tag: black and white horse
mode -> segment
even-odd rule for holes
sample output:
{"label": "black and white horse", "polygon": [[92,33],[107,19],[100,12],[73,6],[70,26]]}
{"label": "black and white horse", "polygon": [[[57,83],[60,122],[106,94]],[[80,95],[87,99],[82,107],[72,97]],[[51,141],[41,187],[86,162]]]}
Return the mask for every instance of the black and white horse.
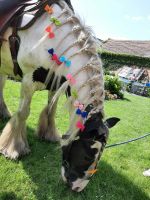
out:
{"label": "black and white horse", "polygon": [[[82,22],[80,18],[76,16],[65,1],[61,0],[54,4],[50,7],[47,0],[46,11],[29,29],[17,32],[20,38],[20,46],[17,59],[23,74],[21,86],[20,104],[18,110],[11,118],[6,125],[0,137],[0,152],[9,158],[16,159],[20,156],[29,153],[30,151],[26,136],[26,121],[30,112],[30,105],[32,97],[35,91],[45,89],[49,90],[49,105],[45,107],[40,116],[38,131],[39,137],[53,141],[58,141],[60,137],[58,135],[54,120],[58,99],[61,94],[67,92],[68,96],[67,104],[70,115],[70,123],[68,131],[60,140],[62,151],[62,166],[61,171],[63,180],[69,184],[72,190],[79,192],[83,190],[89,182],[90,178],[96,171],[97,164],[107,141],[109,131],[107,130],[117,123],[120,119],[113,118],[103,121],[104,111],[104,94],[103,73],[101,60],[98,55],[96,50],[97,42],[91,30]],[[1,50],[1,60],[0,73],[5,76],[6,75],[14,76],[13,71],[13,65],[8,42],[3,42]],[[4,84],[4,78],[0,78],[0,83],[1,97],[0,95],[1,116],[8,116],[9,112],[4,102],[2,93]],[[7,28],[3,38],[8,39],[13,29]]]}

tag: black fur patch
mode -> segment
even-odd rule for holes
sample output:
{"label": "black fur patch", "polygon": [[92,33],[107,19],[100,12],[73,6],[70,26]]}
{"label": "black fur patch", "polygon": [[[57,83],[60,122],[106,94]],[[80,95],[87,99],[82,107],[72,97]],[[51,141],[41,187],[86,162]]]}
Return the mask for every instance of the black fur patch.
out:
{"label": "black fur patch", "polygon": [[[46,69],[42,67],[40,67],[34,71],[33,74],[33,82],[38,82],[45,83],[45,81],[49,71],[49,69]],[[47,83],[46,89],[48,90],[52,89],[52,91],[56,91],[57,82],[58,80],[58,76],[56,79],[54,85],[53,83],[53,88],[51,88],[53,81],[55,77],[55,73],[53,72],[50,79],[48,85]],[[60,87],[66,80],[66,78],[62,76],[60,82],[60,83],[58,87]],[[67,90],[67,95],[69,96],[71,95],[70,88],[69,86]]]}
{"label": "black fur patch", "polygon": [[44,83],[46,79],[47,75],[49,71],[49,70],[44,69],[43,67],[40,67],[34,71],[33,74],[33,82],[40,82]]}
{"label": "black fur patch", "polygon": [[97,149],[94,149],[90,147],[95,143],[93,141],[89,140],[75,140],[77,141],[73,141],[73,143],[67,146],[65,146],[62,148],[63,154],[63,165],[65,169],[65,175],[69,182],[70,181],[74,181],[76,180],[71,180],[76,177],[77,178],[75,179],[84,177],[85,174],[84,173],[89,167],[93,162],[93,159],[96,153],[97,153]]}

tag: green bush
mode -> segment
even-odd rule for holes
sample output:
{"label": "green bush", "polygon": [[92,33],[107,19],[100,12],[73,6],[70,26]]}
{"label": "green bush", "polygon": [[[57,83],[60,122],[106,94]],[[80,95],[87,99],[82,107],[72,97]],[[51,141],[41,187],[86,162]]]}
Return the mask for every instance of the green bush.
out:
{"label": "green bush", "polygon": [[110,75],[110,71],[109,70],[104,68],[104,75]]}
{"label": "green bush", "polygon": [[150,97],[150,88],[148,88],[147,91],[147,96]]}
{"label": "green bush", "polygon": [[105,83],[105,90],[109,91],[111,94],[114,94],[118,96],[118,98],[124,99],[123,98],[124,96],[121,90],[122,88],[121,81],[117,78],[119,77],[115,76],[105,75],[105,79],[104,77]]}
{"label": "green bush", "polygon": [[129,92],[131,92],[132,83],[128,83],[126,87],[126,91]]}

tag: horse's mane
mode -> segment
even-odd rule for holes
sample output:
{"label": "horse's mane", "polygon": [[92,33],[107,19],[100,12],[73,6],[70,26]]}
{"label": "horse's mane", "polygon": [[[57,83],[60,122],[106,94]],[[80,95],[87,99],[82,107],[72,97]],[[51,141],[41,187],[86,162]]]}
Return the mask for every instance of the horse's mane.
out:
{"label": "horse's mane", "polygon": [[[90,104],[94,105],[93,109],[89,113],[88,117],[89,119],[92,114],[99,112],[103,113],[104,90],[103,77],[103,73],[101,60],[98,55],[97,50],[97,44],[98,42],[91,28],[85,24],[81,18],[74,13],[67,5],[67,4],[60,0],[60,5],[67,10],[69,14],[69,18],[71,18],[71,22],[73,23],[73,29],[79,29],[79,31],[77,31],[77,39],[76,43],[80,45],[81,47],[80,51],[77,54],[84,52],[88,54],[90,58],[88,63],[84,66],[77,72],[74,75],[74,77],[80,73],[84,71],[89,75],[89,79],[79,88],[85,87],[87,85],[91,86],[90,87],[90,97],[87,102],[87,106]],[[51,109],[55,101],[59,98],[61,94],[65,93],[69,85],[69,81],[65,81],[60,88],[58,88],[50,104],[49,109]],[[72,97],[70,97],[68,101],[70,104],[72,101]],[[75,120],[75,115],[73,115],[71,120]],[[61,70],[61,65],[58,69],[58,71]],[[77,133],[73,134],[75,136],[76,134]],[[76,130],[73,131],[76,132]]]}

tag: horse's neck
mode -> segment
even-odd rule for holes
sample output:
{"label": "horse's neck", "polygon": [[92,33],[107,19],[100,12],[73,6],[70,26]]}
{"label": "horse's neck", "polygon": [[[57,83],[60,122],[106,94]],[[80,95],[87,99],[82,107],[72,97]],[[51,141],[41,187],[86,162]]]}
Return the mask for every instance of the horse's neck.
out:
{"label": "horse's neck", "polygon": [[[52,25],[55,36],[53,39],[49,39],[46,32],[44,32],[45,28],[49,25],[51,25],[50,18],[47,14],[46,12],[38,21],[32,29],[35,30],[35,36],[33,40],[33,44],[32,53],[35,52],[35,54],[41,53],[40,59],[41,59],[42,58],[44,65],[44,67],[49,68],[53,65],[54,61],[51,61],[47,51],[47,49],[53,48],[58,56],[61,56],[66,49],[68,49],[69,50],[65,52],[65,57],[68,58],[73,55],[81,49],[82,48],[78,45],[74,45],[72,48],[68,48],[78,39],[76,34],[70,33],[72,31],[73,25],[72,23],[68,23],[60,27],[56,27],[54,24]],[[64,67],[66,66],[61,67],[62,69],[58,73],[66,77],[67,74],[74,74],[80,69],[88,62],[90,58],[87,54],[83,53],[81,53],[77,55],[70,58],[72,65],[68,68]],[[82,84],[88,79],[87,73],[83,72],[81,72],[76,78],[76,84],[73,86],[79,89]],[[78,95],[82,103],[86,103],[85,101],[85,97],[89,91],[89,87],[87,86],[80,90]],[[62,13],[62,9],[57,5],[53,5],[54,12],[53,16],[57,17],[58,16]],[[64,21],[66,20],[66,15],[62,15],[59,19],[63,22]],[[57,74],[57,70],[60,66],[56,66],[56,74]],[[39,59],[38,63],[42,63]],[[38,59],[37,55],[35,59]],[[67,36],[66,39],[65,38],[64,40],[65,36]],[[39,41],[39,44],[36,42]]]}
{"label": "horse's neck", "polygon": [[[54,65],[54,61],[51,60],[49,55],[47,51],[48,49],[53,48],[58,56],[62,56],[65,51],[65,57],[72,61],[71,67],[67,68],[64,66],[55,66],[54,70],[56,73],[56,75],[66,76],[68,73],[73,75],[87,64],[91,56],[84,52],[76,55],[72,56],[82,48],[78,43],[71,48],[69,48],[72,44],[78,40],[78,34],[72,33],[71,32],[75,24],[69,22],[64,25],[57,27],[53,24],[52,25],[55,36],[53,39],[48,39],[48,35],[45,31],[45,28],[49,25],[51,25],[50,19],[50,15],[45,13],[35,23],[30,29],[21,33],[20,34],[22,41],[26,46],[26,57],[32,59],[32,61],[28,59],[23,59],[27,61],[29,66],[31,61],[32,65],[32,68],[36,68],[40,66],[49,69]],[[81,71],[76,77],[76,83],[73,87],[79,89],[78,94],[79,99],[83,104],[87,104],[87,97],[89,93],[90,89],[88,83],[83,89],[79,87],[88,80],[90,75],[85,71]],[[62,12],[62,8],[55,4],[53,7],[54,12],[53,16],[58,17]],[[61,22],[65,21],[68,17],[64,13],[59,19]],[[24,51],[23,49],[23,53],[25,53]],[[69,49],[66,51],[64,50]],[[31,38],[31,40],[28,39]],[[27,36],[28,33],[28,38]]]}

